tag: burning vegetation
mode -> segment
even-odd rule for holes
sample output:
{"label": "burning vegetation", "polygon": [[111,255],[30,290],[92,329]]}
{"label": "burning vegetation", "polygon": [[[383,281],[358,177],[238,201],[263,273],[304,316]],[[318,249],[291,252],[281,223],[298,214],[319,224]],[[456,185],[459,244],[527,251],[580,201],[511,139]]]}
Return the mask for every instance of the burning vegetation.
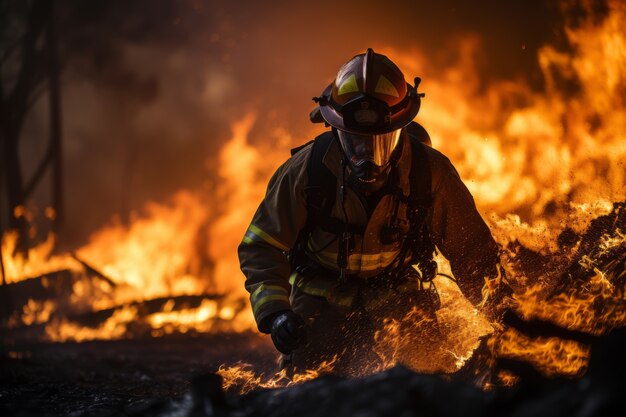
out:
{"label": "burning vegetation", "polygon": [[[377,50],[393,58],[406,74],[424,75],[425,102],[419,118],[432,137],[433,146],[452,159],[502,249],[502,266],[515,291],[513,311],[523,320],[551,323],[572,333],[530,335],[514,327],[497,328],[480,316],[446,275],[452,275],[444,257],[437,258],[441,274],[434,282],[442,303],[437,315],[446,336],[425,355],[412,348],[399,326],[420,326],[419,315],[408,314],[402,321],[390,320],[377,333],[376,354],[385,359],[383,367],[355,370],[355,375],[368,375],[402,363],[417,371],[453,373],[469,361],[483,337],[497,331],[488,348],[492,356],[530,363],[545,376],[582,376],[590,358],[589,340],[626,325],[626,166],[626,5],[614,0],[602,21],[585,20],[565,29],[574,53],[564,53],[548,45],[539,50],[538,59],[544,77],[545,93],[534,93],[523,82],[509,81],[482,86],[474,62],[479,44],[475,38],[459,42],[459,63],[447,68],[429,68],[420,50],[398,50],[378,44]],[[163,204],[151,203],[126,224],[116,219],[92,234],[88,243],[69,253],[54,252],[55,236],[24,252],[16,251],[17,233],[8,232],[1,238],[5,285],[11,296],[12,311],[4,332],[8,344],[35,340],[57,342],[157,337],[172,334],[256,332],[235,250],[262,195],[268,178],[291,148],[316,134],[316,128],[284,141],[284,131],[266,132],[268,137],[282,135],[282,143],[251,145],[246,139],[257,119],[253,112],[232,124],[232,137],[219,153],[220,184],[210,196],[194,190],[181,190]],[[244,391],[293,385],[333,370],[332,360],[317,369],[298,375],[261,376],[251,364],[225,364],[217,371],[224,379],[224,388]],[[502,373],[499,382],[511,385],[516,379],[512,374]],[[28,216],[22,207],[14,215]]]}

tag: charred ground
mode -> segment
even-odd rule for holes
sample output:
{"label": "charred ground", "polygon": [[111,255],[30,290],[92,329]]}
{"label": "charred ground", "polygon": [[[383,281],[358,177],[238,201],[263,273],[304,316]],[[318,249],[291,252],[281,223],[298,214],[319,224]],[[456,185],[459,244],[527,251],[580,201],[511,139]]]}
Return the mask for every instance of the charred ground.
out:
{"label": "charred ground", "polygon": [[162,339],[102,342],[24,345],[3,353],[0,406],[3,415],[84,415],[111,416],[120,415],[153,416],[185,415],[196,416],[312,416],[325,415],[348,416],[420,415],[443,416],[604,416],[619,407],[622,377],[626,365],[622,353],[626,345],[626,333],[622,329],[594,342],[591,365],[587,375],[579,380],[547,379],[530,372],[513,388],[485,392],[471,384],[430,375],[420,375],[400,366],[363,379],[345,379],[327,376],[290,388],[256,391],[242,396],[220,389],[221,378],[211,372],[224,358],[224,352],[230,352],[232,360],[246,358],[258,364],[265,363],[270,372],[273,355],[270,347],[251,335],[232,335],[188,337],[166,337]]}
{"label": "charred ground", "polygon": [[[511,371],[521,378],[512,388],[496,387],[488,391],[477,388],[470,369],[481,364],[468,361],[469,372],[445,376],[423,375],[399,366],[364,378],[344,379],[327,375],[295,386],[270,390],[257,389],[240,396],[236,385],[224,392],[222,377],[214,372],[224,363],[247,362],[253,364],[256,375],[271,375],[276,369],[274,351],[267,339],[251,332],[235,333],[230,332],[174,334],[153,338],[139,332],[136,339],[125,340],[53,343],[32,342],[33,335],[42,334],[37,325],[3,330],[2,371],[0,382],[0,409],[6,415],[221,415],[225,416],[340,415],[461,415],[490,416],[571,415],[602,416],[618,405],[621,380],[626,364],[622,353],[626,346],[626,331],[621,320],[626,304],[623,299],[624,279],[626,275],[626,242],[622,240],[610,247],[595,243],[620,235],[626,226],[626,203],[615,203],[611,212],[592,220],[585,234],[579,235],[566,230],[558,240],[576,248],[571,262],[546,292],[545,302],[549,303],[563,294],[584,294],[593,275],[600,269],[615,289],[611,295],[598,295],[590,306],[597,320],[593,327],[567,327],[548,321],[543,317],[521,316],[512,312],[505,316],[505,322],[532,338],[557,338],[575,341],[592,348],[588,369],[583,378],[573,378],[562,375],[545,376],[522,356],[506,355],[496,358],[495,369]],[[517,255],[515,267],[527,270],[544,269],[555,262],[551,257],[526,249],[517,242],[510,245]],[[82,324],[94,326],[110,317],[110,314],[87,315]],[[147,312],[154,301],[143,306]],[[23,284],[17,283],[13,286],[19,291]]]}

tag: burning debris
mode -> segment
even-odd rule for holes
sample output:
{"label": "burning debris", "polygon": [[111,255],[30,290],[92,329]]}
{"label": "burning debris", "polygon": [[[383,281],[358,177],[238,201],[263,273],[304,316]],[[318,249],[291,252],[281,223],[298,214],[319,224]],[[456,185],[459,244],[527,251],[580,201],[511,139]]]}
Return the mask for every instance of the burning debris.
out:
{"label": "burning debris", "polygon": [[[91,242],[73,254],[49,256],[52,246],[49,241],[32,249],[26,255],[8,256],[14,252],[15,234],[7,234],[3,243],[6,277],[14,311],[8,321],[11,337],[17,340],[33,338],[53,341],[113,339],[151,335],[155,337],[173,332],[242,331],[250,327],[244,300],[226,294],[211,291],[208,272],[212,266],[198,241],[206,212],[195,196],[183,193],[176,196],[172,207],[150,206],[147,217],[137,219],[130,228],[115,224],[95,234]],[[105,266],[101,269],[95,269],[94,264]]]}
{"label": "burning debris", "polygon": [[[221,415],[226,416],[283,416],[291,415],[310,416],[325,415],[350,416],[362,413],[369,416],[404,415],[410,416],[429,415],[455,416],[568,416],[585,410],[586,415],[606,415],[619,408],[621,403],[620,388],[625,364],[622,352],[626,343],[626,334],[623,328],[595,344],[592,349],[594,357],[587,375],[579,381],[551,381],[530,373],[513,389],[485,392],[470,384],[457,381],[449,381],[437,376],[417,374],[403,367],[396,367],[362,379],[345,379],[329,376],[310,381],[291,389],[260,391],[240,396],[235,396],[219,387],[229,387],[213,375],[196,378],[191,398],[181,403],[163,403],[151,411],[157,415],[164,415],[175,410],[201,416]],[[452,397],[455,401],[441,401]]]}

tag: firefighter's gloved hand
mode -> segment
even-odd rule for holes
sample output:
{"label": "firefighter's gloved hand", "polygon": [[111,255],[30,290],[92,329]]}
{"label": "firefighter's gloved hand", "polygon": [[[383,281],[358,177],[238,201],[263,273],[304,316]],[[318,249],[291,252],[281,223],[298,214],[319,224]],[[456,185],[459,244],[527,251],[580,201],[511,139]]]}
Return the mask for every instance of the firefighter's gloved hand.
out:
{"label": "firefighter's gloved hand", "polygon": [[305,324],[302,318],[292,311],[287,311],[280,313],[275,317],[271,326],[271,338],[277,350],[284,354],[289,354],[304,343],[306,333],[305,328]]}

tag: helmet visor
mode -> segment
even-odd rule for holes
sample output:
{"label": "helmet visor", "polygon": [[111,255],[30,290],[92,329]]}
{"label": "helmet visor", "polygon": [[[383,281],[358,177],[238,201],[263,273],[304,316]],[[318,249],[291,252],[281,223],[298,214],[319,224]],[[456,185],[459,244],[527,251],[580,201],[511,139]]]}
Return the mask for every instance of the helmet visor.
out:
{"label": "helmet visor", "polygon": [[368,160],[378,166],[382,166],[388,163],[392,154],[399,142],[402,129],[398,129],[388,133],[372,135],[359,135],[337,130],[338,136],[343,149],[351,163],[355,166],[360,166]]}

